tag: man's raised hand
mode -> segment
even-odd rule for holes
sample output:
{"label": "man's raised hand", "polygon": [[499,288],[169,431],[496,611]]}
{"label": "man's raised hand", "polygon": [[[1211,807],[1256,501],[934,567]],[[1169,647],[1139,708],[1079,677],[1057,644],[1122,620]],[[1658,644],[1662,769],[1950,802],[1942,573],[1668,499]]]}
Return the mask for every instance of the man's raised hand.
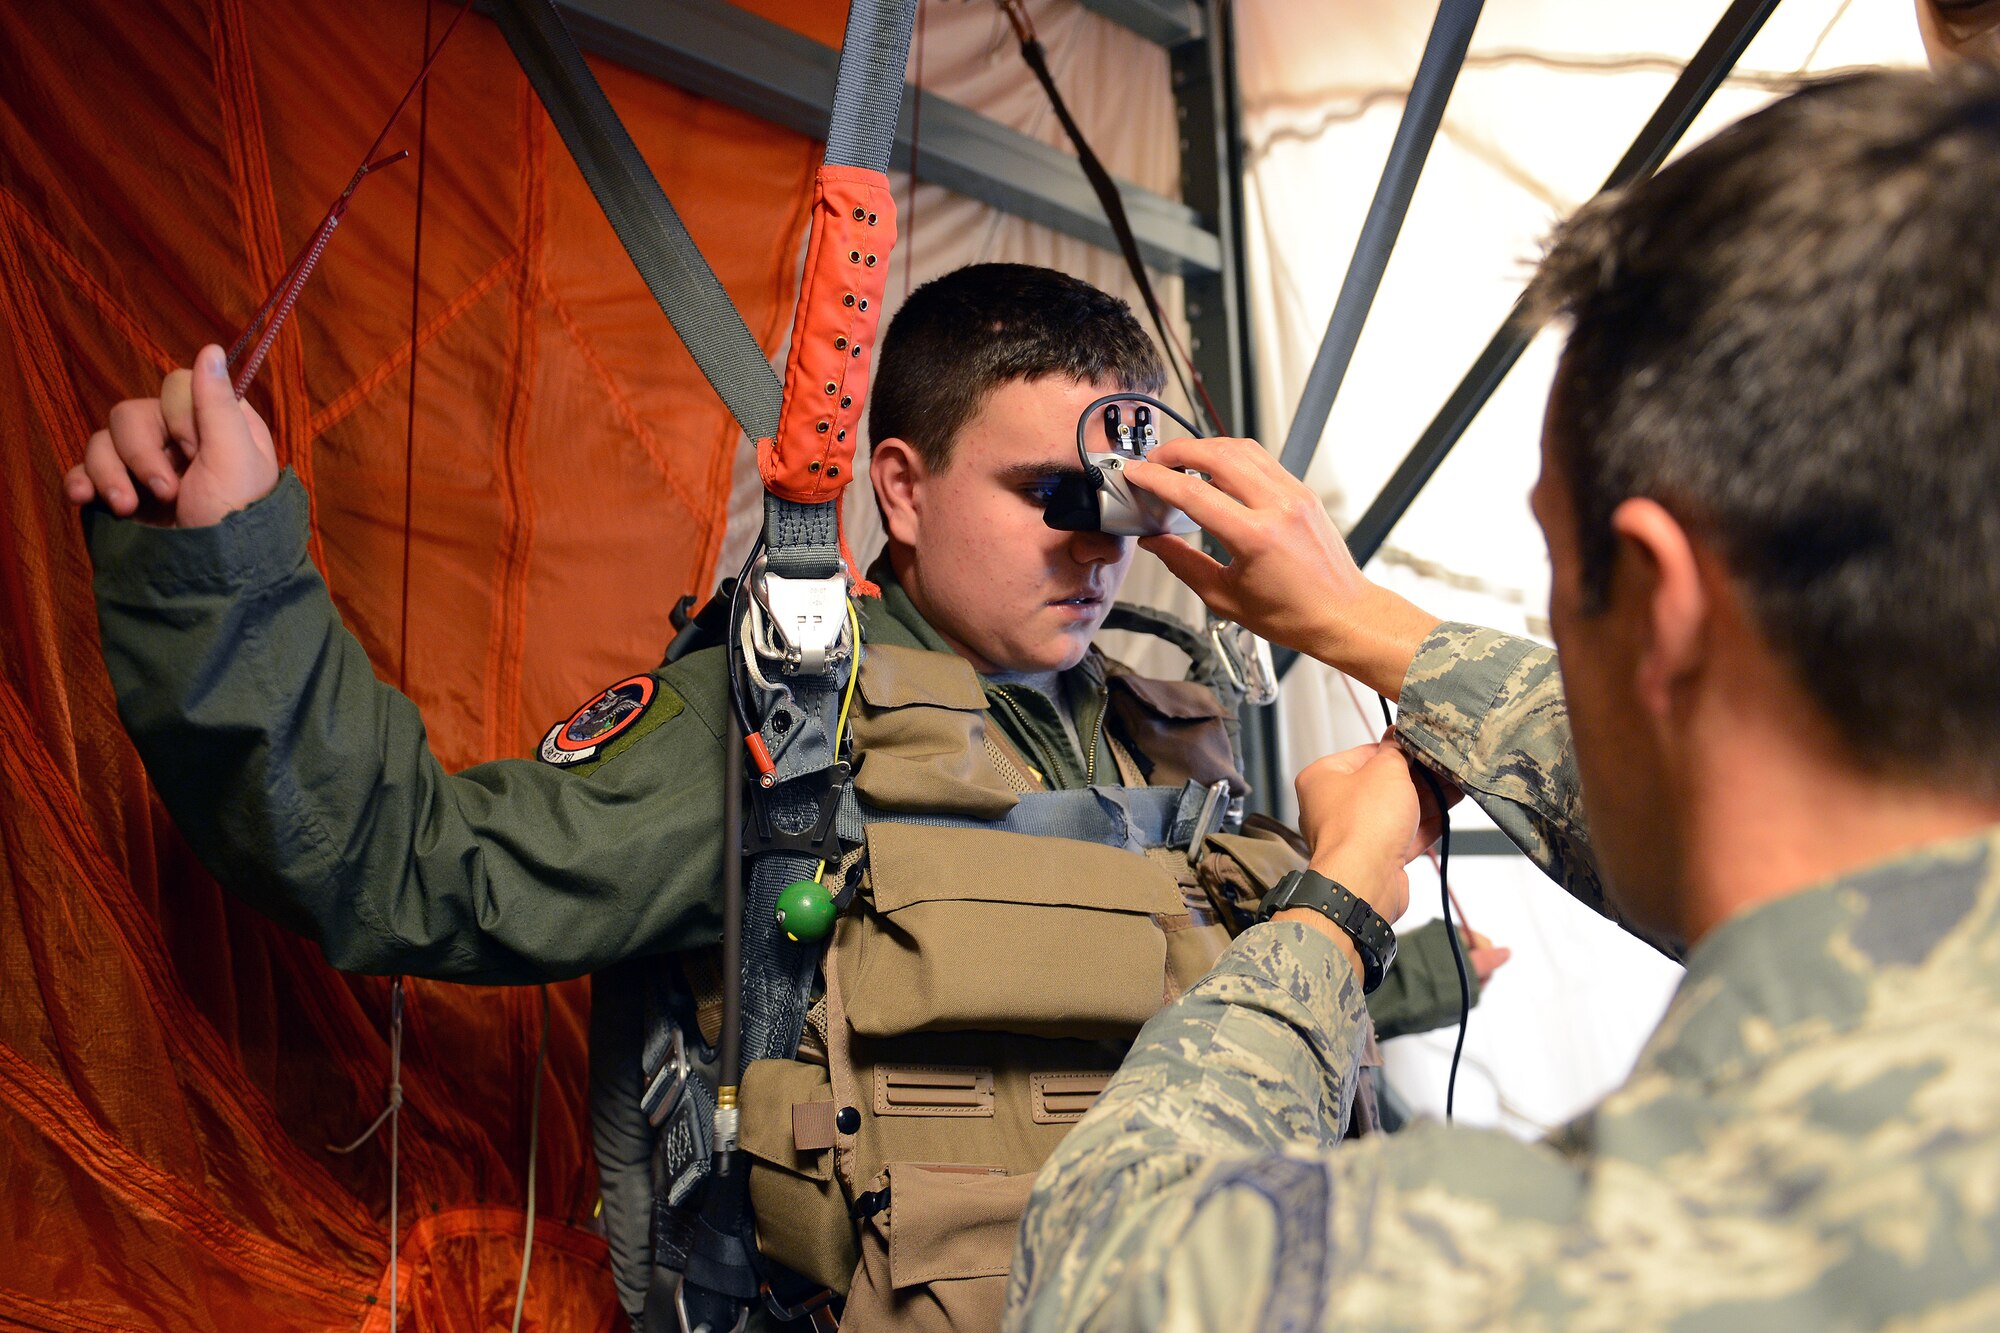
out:
{"label": "man's raised hand", "polygon": [[281,474],[269,429],[255,410],[235,398],[221,348],[210,344],[197,355],[194,371],[175,370],[163,381],[159,398],[125,400],[111,410],[107,427],[90,437],[83,460],[64,477],[65,496],[79,507],[100,499],[113,513],[162,526],[195,527],[210,525],[266,496]]}
{"label": "man's raised hand", "polygon": [[[1360,572],[1317,497],[1256,441],[1241,439],[1178,439],[1158,446],[1145,462],[1127,465],[1130,483],[1185,511],[1228,551],[1232,561],[1226,566],[1179,537],[1153,537],[1140,540],[1216,614],[1246,626],[1264,638],[1321,659],[1393,699],[1416,651],[1438,621],[1403,599],[1375,585]],[[1207,472],[1208,482],[1175,469]]]}
{"label": "man's raised hand", "polygon": [[[1392,924],[1408,907],[1409,884],[1405,866],[1420,835],[1422,807],[1407,759],[1394,743],[1386,740],[1324,757],[1303,770],[1295,783],[1300,805],[1299,826],[1311,849],[1311,869],[1343,885]],[[1278,913],[1274,919],[1299,922],[1327,936],[1360,968],[1359,957],[1345,931],[1313,909],[1293,909]]]}

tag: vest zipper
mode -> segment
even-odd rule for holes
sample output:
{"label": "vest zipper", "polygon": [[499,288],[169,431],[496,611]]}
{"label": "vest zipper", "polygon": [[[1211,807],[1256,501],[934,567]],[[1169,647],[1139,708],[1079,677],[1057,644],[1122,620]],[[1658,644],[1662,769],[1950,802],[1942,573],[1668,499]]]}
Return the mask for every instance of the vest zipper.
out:
{"label": "vest zipper", "polygon": [[1096,705],[1085,757],[1086,786],[1095,784],[1095,765],[1098,749],[1099,739],[1103,732],[1105,717],[1108,710],[1108,693],[1100,690],[1096,697]]}

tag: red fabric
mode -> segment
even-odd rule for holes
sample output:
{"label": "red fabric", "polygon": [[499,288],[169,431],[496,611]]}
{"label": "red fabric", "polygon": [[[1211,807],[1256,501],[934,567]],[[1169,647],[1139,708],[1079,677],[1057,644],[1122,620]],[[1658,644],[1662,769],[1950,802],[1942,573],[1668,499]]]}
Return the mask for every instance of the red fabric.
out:
{"label": "red fabric", "polygon": [[[420,63],[424,6],[409,1],[69,0],[0,6],[0,716],[0,1324],[59,1329],[370,1329],[387,1326],[387,1142],[333,1156],[384,1104],[388,983],[333,974],[310,945],[233,902],[195,864],[164,815],[119,727],[97,648],[87,560],[57,480],[117,398],[152,393],[162,373],[242,325],[331,200]],[[659,658],[675,598],[711,584],[738,434],[641,286],[490,21],[470,15],[436,68],[430,100],[406,642],[402,568],[414,160],[364,186],[251,394],[315,498],[315,551],[343,614],[388,680],[405,679],[447,766],[528,752],[548,725],[607,683]],[[539,1017],[537,994],[414,983],[407,1008],[401,1136],[401,1327],[466,1330],[506,1326],[519,1265],[528,1109]],[[758,338],[774,349],[790,308],[818,146],[722,107],[602,63],[598,75]],[[596,1197],[583,1101],[586,985],[555,987],[539,1146],[539,1211],[527,1327],[610,1328],[617,1306],[591,1219]],[[790,24],[838,33],[838,5],[816,4]],[[414,103],[387,147],[417,146]]]}

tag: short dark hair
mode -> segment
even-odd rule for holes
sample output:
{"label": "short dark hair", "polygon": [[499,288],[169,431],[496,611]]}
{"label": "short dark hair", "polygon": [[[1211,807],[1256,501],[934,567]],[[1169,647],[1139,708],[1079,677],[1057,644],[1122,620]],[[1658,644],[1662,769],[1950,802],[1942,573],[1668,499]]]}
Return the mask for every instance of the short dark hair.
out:
{"label": "short dark hair", "polygon": [[879,348],[868,421],[872,440],[899,438],[911,444],[933,472],[948,466],[955,438],[995,388],[1012,380],[1056,376],[1109,383],[1124,391],[1158,393],[1165,380],[1160,354],[1125,302],[1073,277],[1051,269],[1012,263],[983,263],[958,269],[916,288],[893,319]]}
{"label": "short dark hair", "polygon": [[2000,187],[2000,76],[1969,63],[1940,73],[1873,71],[1813,83],[1727,129],[1651,179],[1587,206],[1559,231],[1528,295],[1535,315],[1567,314],[1572,324],[1549,408],[1549,444],[1573,495],[1585,596],[1601,607],[1617,552],[1610,515],[1626,497],[1651,497],[1718,549],[1759,628],[1864,765],[2000,793],[2000,237],[1993,228]]}

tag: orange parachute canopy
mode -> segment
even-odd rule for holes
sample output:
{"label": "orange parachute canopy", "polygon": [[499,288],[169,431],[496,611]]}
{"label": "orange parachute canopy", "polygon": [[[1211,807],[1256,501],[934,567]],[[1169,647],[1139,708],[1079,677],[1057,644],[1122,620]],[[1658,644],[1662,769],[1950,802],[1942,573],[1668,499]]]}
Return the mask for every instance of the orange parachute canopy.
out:
{"label": "orange parachute canopy", "polygon": [[[233,902],[194,861],[167,820],[119,726],[96,642],[87,559],[57,482],[116,399],[153,393],[162,373],[243,325],[340,187],[421,62],[426,5],[408,0],[156,0],[0,6],[0,712],[0,1323],[52,1329],[345,1329],[387,1326],[391,1294],[408,1329],[505,1326],[520,1265],[529,1104],[541,1010],[535,993],[415,983],[409,992],[402,1078],[399,1292],[389,1291],[387,1137],[335,1156],[385,1104],[388,982],[333,973],[310,945]],[[739,435],[639,282],[492,23],[470,15],[431,78],[414,398],[410,407],[414,162],[395,167],[362,189],[251,395],[314,496],[314,555],[380,674],[413,696],[448,767],[528,752],[548,723],[607,681],[659,660],[675,599],[712,583]],[[818,144],[612,65],[597,66],[608,93],[767,352],[789,320]],[[583,1096],[587,981],[554,987],[539,1140],[538,1223],[525,1326],[586,1330],[620,1323],[599,1235]],[[836,45],[843,7],[762,0],[767,15]],[[386,146],[416,148],[414,104]],[[434,32],[456,7],[434,2]]]}

